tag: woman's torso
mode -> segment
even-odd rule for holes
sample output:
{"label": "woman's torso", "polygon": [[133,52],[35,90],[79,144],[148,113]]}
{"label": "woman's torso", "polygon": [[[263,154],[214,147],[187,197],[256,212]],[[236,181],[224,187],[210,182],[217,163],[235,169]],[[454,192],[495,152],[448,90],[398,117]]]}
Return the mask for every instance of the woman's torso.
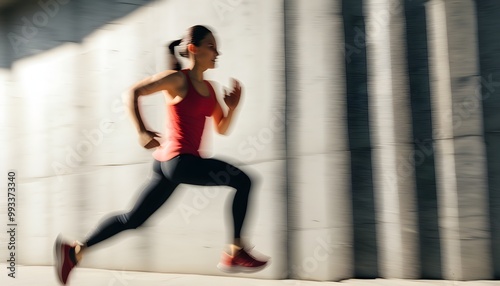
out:
{"label": "woman's torso", "polygon": [[161,144],[153,153],[153,157],[159,161],[166,161],[180,154],[192,154],[200,157],[199,151],[206,119],[206,117],[211,116],[216,105],[216,99],[215,92],[208,80],[201,83],[193,83],[189,76],[188,70],[181,70],[185,78],[185,92],[182,93],[183,96],[176,96],[167,108],[169,113],[167,119],[168,135],[168,139]]}

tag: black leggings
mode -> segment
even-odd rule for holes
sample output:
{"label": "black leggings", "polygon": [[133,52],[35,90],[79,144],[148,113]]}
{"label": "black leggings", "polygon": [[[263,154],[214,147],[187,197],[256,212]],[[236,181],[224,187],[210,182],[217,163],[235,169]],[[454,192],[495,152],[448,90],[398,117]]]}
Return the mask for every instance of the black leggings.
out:
{"label": "black leggings", "polygon": [[243,171],[229,164],[219,160],[213,159],[207,159],[188,154],[183,154],[164,162],[154,161],[153,168],[153,174],[148,184],[132,209],[128,212],[110,217],[101,222],[98,226],[88,237],[85,242],[86,246],[90,247],[119,233],[125,230],[134,229],[142,225],[156,210],[160,208],[173,192],[177,186],[182,183],[203,186],[228,186],[233,187],[236,191],[233,201],[232,208],[234,238],[239,238],[247,210],[247,206],[251,185],[251,180]]}

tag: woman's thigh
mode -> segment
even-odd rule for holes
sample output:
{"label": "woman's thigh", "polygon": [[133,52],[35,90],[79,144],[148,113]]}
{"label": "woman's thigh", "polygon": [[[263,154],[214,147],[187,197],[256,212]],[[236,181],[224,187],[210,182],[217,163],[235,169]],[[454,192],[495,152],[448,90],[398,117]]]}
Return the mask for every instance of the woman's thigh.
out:
{"label": "woman's thigh", "polygon": [[230,185],[243,177],[247,177],[245,173],[238,168],[226,162],[211,158],[202,158],[192,155],[185,154],[187,155],[180,155],[168,161],[162,163],[161,167],[164,175],[169,179],[177,183],[191,184],[196,185]]}

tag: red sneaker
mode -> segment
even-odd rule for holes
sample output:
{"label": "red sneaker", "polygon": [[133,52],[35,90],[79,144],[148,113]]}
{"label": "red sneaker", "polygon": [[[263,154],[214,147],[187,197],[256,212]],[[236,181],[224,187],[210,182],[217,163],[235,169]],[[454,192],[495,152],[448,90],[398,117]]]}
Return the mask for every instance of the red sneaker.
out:
{"label": "red sneaker", "polygon": [[246,251],[244,249],[240,249],[234,257],[223,251],[222,257],[220,262],[217,266],[219,270],[230,273],[237,273],[239,272],[250,273],[259,271],[266,267],[269,261],[259,260],[252,256]]}
{"label": "red sneaker", "polygon": [[67,243],[62,240],[61,236],[58,236],[56,240],[54,245],[55,265],[57,274],[60,282],[65,285],[68,279],[69,275],[71,271],[78,263],[76,259],[75,252],[75,247]]}

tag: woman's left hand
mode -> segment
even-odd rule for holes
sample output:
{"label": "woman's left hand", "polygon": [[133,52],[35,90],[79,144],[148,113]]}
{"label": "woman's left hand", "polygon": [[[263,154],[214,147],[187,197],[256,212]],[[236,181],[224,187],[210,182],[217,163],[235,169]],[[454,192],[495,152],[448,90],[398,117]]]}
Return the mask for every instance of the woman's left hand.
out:
{"label": "woman's left hand", "polygon": [[225,88],[224,93],[224,101],[230,110],[234,110],[237,106],[239,102],[240,101],[242,88],[241,87],[240,82],[235,79],[233,79],[233,86],[232,90],[228,93],[228,92]]}

